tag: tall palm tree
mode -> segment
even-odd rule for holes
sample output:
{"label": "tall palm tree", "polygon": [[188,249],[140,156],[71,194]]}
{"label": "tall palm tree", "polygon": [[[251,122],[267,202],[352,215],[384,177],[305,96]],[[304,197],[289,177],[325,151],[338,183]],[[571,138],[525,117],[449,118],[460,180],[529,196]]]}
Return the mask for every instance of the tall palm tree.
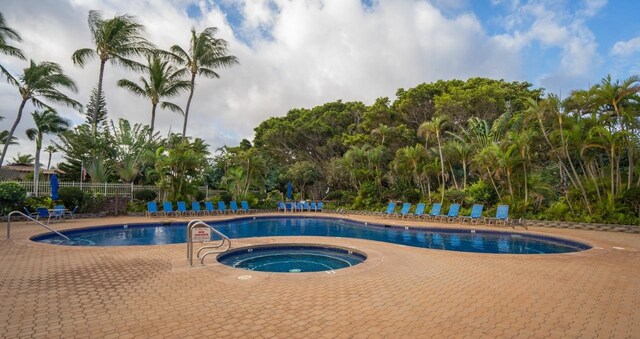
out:
{"label": "tall palm tree", "polygon": [[437,141],[441,167],[442,184],[441,191],[441,203],[445,202],[444,201],[445,182],[444,163],[442,151],[442,144],[441,137],[444,130],[447,124],[447,120],[446,116],[436,116],[430,121],[424,122],[419,126],[418,131],[418,136],[422,136],[426,140],[430,139],[434,134]]}
{"label": "tall palm tree", "polygon": [[[103,91],[102,86],[106,62],[110,60],[113,65],[121,65],[133,69],[140,69],[145,68],[140,64],[128,58],[138,56],[149,51],[153,46],[143,37],[144,31],[144,27],[136,21],[135,17],[128,15],[115,16],[115,18],[104,20],[100,11],[90,10],[88,17],[88,22],[95,48],[84,48],[76,50],[72,56],[73,64],[83,67],[91,60],[97,57],[100,61],[97,91],[97,95],[93,112],[100,112],[99,107]],[[92,125],[94,134],[97,128],[97,114],[93,119]]]}
{"label": "tall palm tree", "polygon": [[158,53],[153,53],[148,56],[148,64],[145,68],[148,78],[140,77],[141,85],[137,84],[132,81],[125,79],[118,80],[118,86],[126,89],[136,95],[150,99],[152,105],[151,114],[150,136],[153,135],[156,111],[157,105],[160,104],[162,109],[168,109],[178,112],[182,112],[181,108],[173,103],[159,100],[166,98],[172,98],[189,89],[191,85],[189,81],[181,79],[186,70],[177,70],[166,60],[161,59]]}
{"label": "tall palm tree", "polygon": [[[593,89],[598,102],[605,105],[605,110],[611,112],[616,118],[616,123],[623,132],[627,132],[633,123],[633,119],[623,119],[622,108],[628,100],[636,94],[640,92],[640,76],[632,76],[626,79],[621,82],[618,80],[614,82],[609,74],[602,79],[600,84],[594,85]],[[634,145],[626,136],[626,140],[628,154],[627,154],[629,166],[627,182],[627,189],[630,189],[633,179],[633,165]],[[624,120],[630,120],[629,122]]]}
{"label": "tall palm tree", "polygon": [[51,169],[50,168],[51,161],[52,157],[52,154],[57,152],[57,148],[55,146],[51,145],[50,145],[46,147],[45,146],[44,151],[49,154],[48,155],[47,170]]}
{"label": "tall palm tree", "polygon": [[13,29],[7,26],[5,19],[2,13],[0,11],[0,53],[12,56],[17,57],[23,60],[27,60],[26,59],[22,51],[18,48],[8,45],[6,41],[10,39],[18,42],[22,41],[20,35]]}
{"label": "tall palm tree", "polygon": [[63,132],[69,129],[70,125],[70,122],[58,115],[56,111],[52,109],[47,109],[43,111],[33,111],[32,116],[36,127],[25,130],[28,138],[36,143],[36,147],[34,169],[34,194],[38,195],[38,187],[40,164],[40,152],[42,148],[42,142],[44,134],[55,134]]}
{"label": "tall palm tree", "polygon": [[218,68],[229,67],[238,63],[237,57],[229,54],[227,41],[223,39],[214,37],[217,31],[217,27],[208,27],[198,34],[193,27],[191,31],[191,39],[188,52],[178,45],[174,45],[170,49],[177,63],[184,66],[183,70],[191,72],[191,88],[186,107],[184,111],[183,138],[186,136],[186,129],[190,107],[194,92],[196,75],[200,75],[211,78],[220,78],[219,74],[214,71]]}
{"label": "tall palm tree", "polygon": [[[51,107],[39,99],[40,97],[54,103],[80,109],[81,105],[79,102],[70,98],[61,92],[59,88],[64,88],[76,92],[77,88],[74,82],[71,78],[64,74],[61,66],[52,62],[42,62],[37,64],[31,59],[29,67],[24,69],[22,75],[16,78],[8,72],[2,69],[2,71],[10,84],[17,87],[22,99],[18,111],[15,122],[9,132],[7,140],[11,140],[18,125],[21,119],[22,114],[27,101],[31,101],[33,105],[39,108],[47,108],[51,109]],[[6,143],[0,156],[0,167],[2,166],[9,143]]]}

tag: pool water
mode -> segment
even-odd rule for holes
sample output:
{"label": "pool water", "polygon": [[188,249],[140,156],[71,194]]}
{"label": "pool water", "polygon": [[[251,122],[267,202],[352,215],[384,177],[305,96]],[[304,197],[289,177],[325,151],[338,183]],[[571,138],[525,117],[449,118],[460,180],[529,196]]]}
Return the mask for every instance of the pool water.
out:
{"label": "pool water", "polygon": [[276,245],[257,246],[232,250],[219,255],[217,259],[220,262],[231,267],[255,271],[287,273],[302,273],[307,272],[330,271],[350,267],[359,264],[365,260],[366,256],[360,253],[341,248],[318,245],[301,245],[280,244]]}
{"label": "pool water", "polygon": [[[230,238],[266,237],[277,236],[321,236],[366,239],[416,247],[467,252],[510,254],[541,254],[574,252],[590,249],[588,245],[570,240],[538,235],[500,231],[441,228],[408,228],[369,224],[333,218],[282,217],[249,217],[224,221],[213,221],[208,223]],[[45,243],[75,246],[120,246],[186,243],[186,223],[160,224],[115,225],[73,230],[61,232],[72,239],[68,241],[53,233],[32,237],[32,240]]]}

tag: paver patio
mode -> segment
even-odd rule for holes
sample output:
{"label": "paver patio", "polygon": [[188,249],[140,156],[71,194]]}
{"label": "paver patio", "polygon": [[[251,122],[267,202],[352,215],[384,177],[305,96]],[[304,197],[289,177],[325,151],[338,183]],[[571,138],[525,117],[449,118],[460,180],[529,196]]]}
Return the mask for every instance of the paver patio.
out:
{"label": "paver patio", "polygon": [[[547,255],[503,255],[466,253],[417,248],[357,239],[313,237],[288,237],[233,239],[233,247],[274,242],[323,243],[358,248],[370,257],[362,264],[332,273],[274,274],[233,269],[219,264],[210,255],[205,268],[187,268],[184,244],[128,247],[71,247],[33,243],[27,238],[46,231],[38,225],[12,222],[12,239],[6,240],[6,223],[0,225],[0,336],[4,338],[59,337],[69,338],[230,337],[356,338],[407,337],[552,337],[599,337],[640,338],[640,234],[635,234],[559,229],[530,228],[528,232],[556,235],[590,243],[595,248],[578,253]],[[60,229],[97,225],[147,222],[146,218],[127,217],[77,220],[53,225]],[[423,222],[383,220],[390,224],[428,225]],[[343,216],[347,218],[381,222],[381,217]]]}

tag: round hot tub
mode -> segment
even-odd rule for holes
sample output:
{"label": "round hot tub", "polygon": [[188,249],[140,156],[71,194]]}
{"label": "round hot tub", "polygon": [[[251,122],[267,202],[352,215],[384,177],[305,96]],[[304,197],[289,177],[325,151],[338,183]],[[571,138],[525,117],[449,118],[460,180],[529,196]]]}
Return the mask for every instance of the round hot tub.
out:
{"label": "round hot tub", "polygon": [[329,271],[350,267],[363,262],[367,257],[364,253],[351,249],[333,246],[309,244],[269,244],[238,248],[218,255],[217,260],[221,263],[231,267],[255,271],[286,273],[295,273]]}

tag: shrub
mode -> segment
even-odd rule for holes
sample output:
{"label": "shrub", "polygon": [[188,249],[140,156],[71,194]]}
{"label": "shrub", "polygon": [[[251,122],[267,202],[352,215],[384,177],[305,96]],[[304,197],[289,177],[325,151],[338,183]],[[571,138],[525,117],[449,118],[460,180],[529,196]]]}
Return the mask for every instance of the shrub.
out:
{"label": "shrub", "polygon": [[35,197],[30,197],[25,200],[24,202],[24,206],[28,208],[29,210],[33,211],[38,207],[44,207],[49,208],[53,207],[53,201],[50,197],[46,196],[33,196]]}
{"label": "shrub", "polygon": [[82,206],[84,201],[84,194],[82,190],[76,187],[63,187],[58,190],[59,200],[64,204],[66,208],[73,208],[76,206]]}
{"label": "shrub", "polygon": [[200,191],[196,191],[194,195],[193,195],[195,200],[198,201],[204,201],[206,197],[206,194]]}
{"label": "shrub", "polygon": [[146,202],[152,201],[156,199],[158,194],[154,191],[149,189],[141,189],[143,190],[136,191],[134,192],[133,197],[134,199]]}
{"label": "shrub", "polygon": [[146,206],[147,203],[143,201],[137,200],[132,200],[134,201],[130,201],[127,205],[127,211],[130,212],[145,212],[147,207]]}
{"label": "shrub", "polygon": [[469,198],[471,199],[470,203],[484,204],[485,206],[492,205],[496,204],[498,200],[497,195],[494,189],[488,184],[482,180],[479,180],[469,186],[467,190]]}
{"label": "shrub", "polygon": [[26,189],[20,185],[16,183],[8,182],[10,183],[0,183],[0,205],[2,209],[3,215],[15,209],[26,200]]}
{"label": "shrub", "polygon": [[86,193],[83,198],[83,204],[79,206],[81,213],[98,213],[103,211],[102,207],[104,203],[105,197],[101,195],[95,195],[91,193]]}

